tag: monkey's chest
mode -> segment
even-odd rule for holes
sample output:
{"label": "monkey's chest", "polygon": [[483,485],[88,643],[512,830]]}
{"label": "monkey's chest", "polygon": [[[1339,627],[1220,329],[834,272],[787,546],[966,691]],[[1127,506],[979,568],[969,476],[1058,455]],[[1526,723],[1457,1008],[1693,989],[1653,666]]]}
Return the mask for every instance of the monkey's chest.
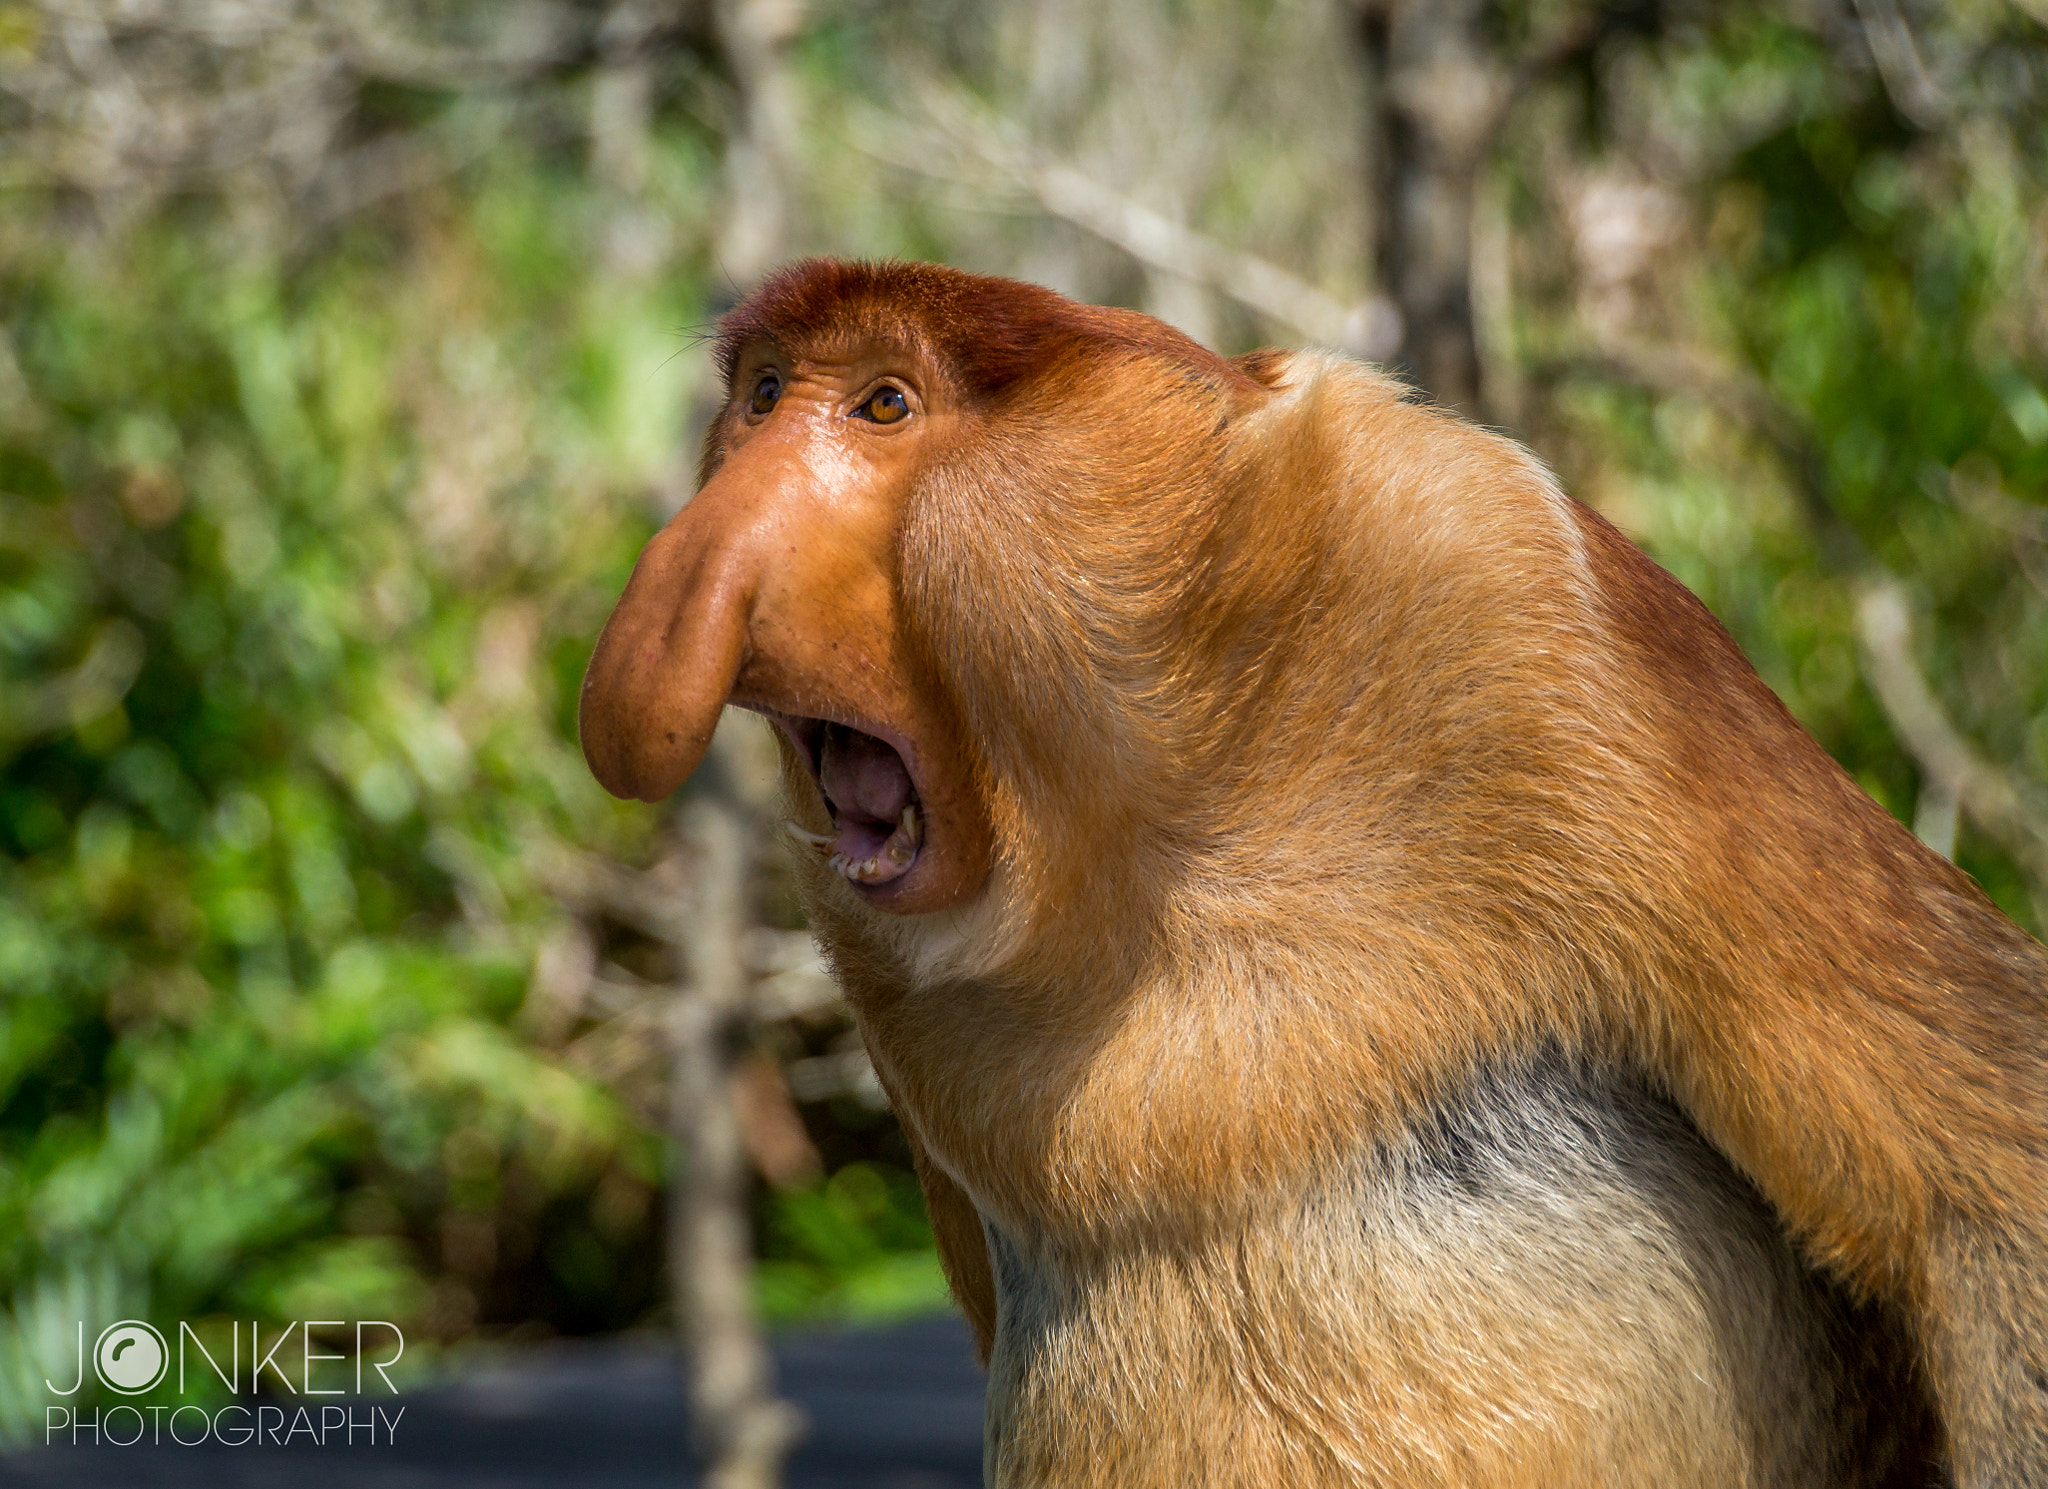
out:
{"label": "monkey's chest", "polygon": [[990,1485],[1824,1485],[1842,1482],[1852,1404],[1837,1353],[1838,1318],[1741,1182],[1677,1120],[1651,1102],[1548,1077],[1491,1084],[1430,1130],[1312,1192],[1195,1237],[1087,1251],[984,1223],[999,1302],[987,1406]]}

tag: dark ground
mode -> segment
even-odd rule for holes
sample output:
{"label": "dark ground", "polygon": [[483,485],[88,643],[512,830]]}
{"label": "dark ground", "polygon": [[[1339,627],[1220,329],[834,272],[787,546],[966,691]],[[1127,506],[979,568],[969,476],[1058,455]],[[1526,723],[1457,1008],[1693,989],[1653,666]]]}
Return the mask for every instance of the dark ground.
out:
{"label": "dark ground", "polygon": [[[0,1483],[58,1489],[497,1489],[573,1484],[598,1489],[671,1489],[692,1481],[675,1356],[646,1344],[554,1345],[492,1370],[386,1400],[406,1408],[390,1443],[224,1447],[53,1447],[0,1458]],[[779,1389],[807,1412],[811,1431],[790,1462],[788,1489],[973,1489],[981,1484],[981,1379],[959,1319],[917,1321],[885,1330],[803,1335],[778,1343]]]}

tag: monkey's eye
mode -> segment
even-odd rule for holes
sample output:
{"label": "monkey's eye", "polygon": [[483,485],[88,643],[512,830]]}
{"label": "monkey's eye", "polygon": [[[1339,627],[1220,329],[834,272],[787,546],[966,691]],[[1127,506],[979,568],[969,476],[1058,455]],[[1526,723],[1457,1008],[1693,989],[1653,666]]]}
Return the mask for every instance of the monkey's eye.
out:
{"label": "monkey's eye", "polygon": [[754,385],[749,404],[750,412],[757,416],[764,416],[772,411],[778,402],[782,390],[779,377],[771,372],[763,375]]}
{"label": "monkey's eye", "polygon": [[885,384],[877,389],[864,403],[854,410],[854,416],[882,425],[892,424],[901,420],[911,411],[908,402],[901,388]]}

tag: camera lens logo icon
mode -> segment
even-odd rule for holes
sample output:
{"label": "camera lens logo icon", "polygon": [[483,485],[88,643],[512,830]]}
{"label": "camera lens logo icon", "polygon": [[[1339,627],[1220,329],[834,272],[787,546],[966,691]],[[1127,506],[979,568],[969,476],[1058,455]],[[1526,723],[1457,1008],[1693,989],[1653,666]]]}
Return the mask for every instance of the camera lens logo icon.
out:
{"label": "camera lens logo icon", "polygon": [[110,1389],[123,1394],[141,1394],[156,1385],[167,1371],[169,1360],[167,1347],[162,1335],[152,1326],[142,1321],[128,1320],[111,1325],[99,1337],[95,1347],[94,1360],[97,1373]]}

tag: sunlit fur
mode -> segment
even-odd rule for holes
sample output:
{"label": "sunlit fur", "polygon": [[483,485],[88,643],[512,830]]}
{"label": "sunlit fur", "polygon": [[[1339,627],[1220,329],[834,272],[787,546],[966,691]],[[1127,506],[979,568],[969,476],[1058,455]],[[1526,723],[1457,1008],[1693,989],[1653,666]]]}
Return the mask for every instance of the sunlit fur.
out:
{"label": "sunlit fur", "polygon": [[1794,723],[1704,608],[1512,443],[1415,402],[1379,373],[1332,355],[1265,353],[1226,364],[1160,326],[930,267],[807,264],[768,286],[727,329],[807,352],[881,334],[941,361],[974,432],[933,456],[903,496],[895,598],[924,668],[964,724],[996,851],[981,899],[931,918],[884,915],[816,864],[801,868],[812,917],[921,1161],[942,1250],[992,1364],[989,1478],[997,1485],[1439,1485],[1928,1483],[1932,1454],[1965,1486],[2048,1484],[2048,958],[1963,875],[1901,830]]}

